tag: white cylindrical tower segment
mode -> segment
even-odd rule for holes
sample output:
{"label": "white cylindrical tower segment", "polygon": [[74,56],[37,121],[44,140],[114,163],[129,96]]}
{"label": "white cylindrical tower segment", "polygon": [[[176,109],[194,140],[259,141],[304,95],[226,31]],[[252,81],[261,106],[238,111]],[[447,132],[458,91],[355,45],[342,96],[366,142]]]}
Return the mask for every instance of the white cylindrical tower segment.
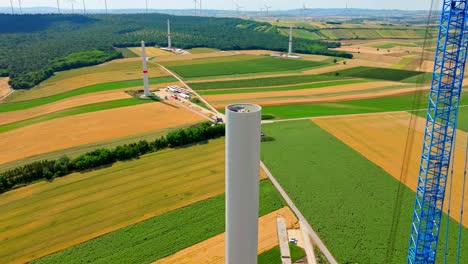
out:
{"label": "white cylindrical tower segment", "polygon": [[167,23],[168,39],[168,48],[172,48],[171,39],[171,30],[170,25],[170,21],[168,18]]}
{"label": "white cylindrical tower segment", "polygon": [[234,104],[226,107],[226,264],[257,264],[258,234],[259,184],[260,150],[261,128],[261,107],[257,105],[245,104]]}
{"label": "white cylindrical tower segment", "polygon": [[292,34],[293,30],[292,25],[290,28],[289,43],[288,55],[291,56],[292,54],[292,50],[293,38]]}
{"label": "white cylindrical tower segment", "polygon": [[149,97],[150,96],[149,85],[148,73],[147,60],[145,46],[145,42],[143,41],[141,41],[141,52],[143,69],[143,73],[144,89],[144,95],[145,97]]}

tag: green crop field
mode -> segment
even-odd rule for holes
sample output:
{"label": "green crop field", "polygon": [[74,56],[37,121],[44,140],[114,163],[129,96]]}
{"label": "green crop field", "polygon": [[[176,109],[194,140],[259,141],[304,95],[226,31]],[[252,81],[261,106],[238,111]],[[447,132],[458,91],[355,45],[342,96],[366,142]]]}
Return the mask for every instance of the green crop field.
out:
{"label": "green crop field", "polygon": [[194,66],[190,64],[186,65],[168,66],[168,68],[185,78],[191,78],[215,76],[227,76],[231,75],[255,73],[274,72],[284,72],[316,67],[326,65],[326,63],[322,62],[307,61],[266,57],[257,57],[258,58],[249,60],[225,62],[221,64],[219,62],[199,64]]}
{"label": "green crop field", "polygon": [[203,58],[187,60],[178,60],[161,62],[162,65],[166,67],[181,66],[195,65],[199,65],[215,63],[222,63],[233,62],[244,61],[255,60],[263,57],[259,56],[253,55],[232,55],[230,56],[221,56],[217,57]]}
{"label": "green crop field", "polygon": [[[339,263],[405,263],[414,201],[414,193],[380,168],[309,120],[264,125],[261,131],[277,140],[270,142],[262,143],[262,159],[328,247]],[[447,263],[455,263],[453,247],[458,226],[452,220],[451,229],[450,246],[452,250]],[[463,247],[461,263],[468,261],[468,244]],[[468,235],[468,229],[463,229],[464,236]]]}
{"label": "green crop field", "polygon": [[414,71],[393,69],[381,68],[376,68],[370,67],[361,66],[348,69],[335,72],[327,73],[327,75],[334,75],[338,74],[338,76],[351,77],[363,78],[384,80],[391,81],[400,81],[405,79],[423,74],[425,74],[425,72]]}
{"label": "green crop field", "polygon": [[[38,260],[34,263],[118,263],[149,263],[165,257],[224,232],[225,224],[225,217],[224,212],[225,198],[223,194],[153,218],[119,230]],[[283,207],[285,203],[270,181],[265,180],[260,183],[260,217]]]}
{"label": "green crop field", "polygon": [[220,194],[224,192],[224,139],[217,139],[208,143],[185,148],[166,150],[146,155],[132,161],[118,162],[111,166],[82,173],[75,173],[61,178],[57,178],[52,182],[42,182],[5,193],[0,195],[0,240],[2,244],[0,248],[0,259],[4,262],[26,262],[63,249],[141,221]]}
{"label": "green crop field", "polygon": [[[264,252],[258,256],[258,263],[261,264],[280,264],[282,263],[281,258],[281,252],[279,246],[277,246],[265,252]],[[291,256],[291,260],[294,264],[294,262],[303,258],[306,256],[305,251],[301,248],[296,245],[290,243],[289,245]]]}
{"label": "green crop field", "polygon": [[[31,108],[51,103],[72,97],[80,95],[104,91],[111,90],[128,88],[142,85],[142,81],[138,79],[139,80],[133,80],[116,82],[99,84],[85,87],[54,95],[47,97],[25,101],[15,102],[0,104],[0,112],[7,112]],[[159,84],[164,83],[175,82],[178,80],[171,76],[172,77],[168,77],[150,78],[150,84]]]}
{"label": "green crop field", "polygon": [[[462,105],[459,109],[458,116],[458,120],[457,127],[458,129],[463,131],[468,132],[468,105]],[[427,112],[427,110],[423,110],[411,112],[412,113],[423,118],[426,118]]]}
{"label": "green crop field", "polygon": [[337,81],[325,82],[313,83],[304,85],[292,86],[286,86],[271,88],[260,88],[262,87],[251,89],[243,89],[225,90],[203,91],[199,92],[200,95],[208,95],[227,94],[250,93],[262,92],[281,91],[299,90],[306,89],[324,88],[327,87],[345,85],[369,82],[369,80],[361,79],[355,79],[353,80]]}
{"label": "green crop field", "polygon": [[92,104],[80,106],[59,111],[28,119],[16,122],[3,125],[0,125],[0,133],[2,133],[26,126],[59,118],[76,115],[92,112],[94,112],[129,106],[154,102],[150,100],[145,100],[134,98],[129,98],[127,99],[123,99]]}
{"label": "green crop field", "polygon": [[224,89],[229,88],[229,89],[240,88],[260,87],[275,86],[295,84],[299,84],[316,82],[327,81],[341,80],[344,78],[340,77],[327,75],[292,75],[292,76],[261,78],[244,79],[240,80],[223,81],[190,83],[189,84],[193,89],[198,90]]}
{"label": "green crop field", "polygon": [[417,47],[419,46],[413,43],[403,42],[385,42],[383,43],[382,43],[371,45],[371,47],[379,48],[384,49],[388,49],[393,48],[398,46],[407,47]]}
{"label": "green crop field", "polygon": [[141,140],[153,141],[156,139],[166,135],[170,132],[176,130],[189,127],[198,123],[189,123],[182,126],[175,127],[162,129],[143,133],[124,137],[115,139],[112,139],[94,143],[82,145],[74,147],[28,157],[23,159],[1,164],[0,165],[0,172],[10,169],[28,164],[36,161],[45,160],[50,160],[57,159],[65,155],[66,155],[72,158],[75,158],[82,154],[92,151],[99,148],[114,148],[114,147],[126,144],[135,143]]}
{"label": "green crop field", "polygon": [[[427,93],[423,92],[414,94],[386,97],[376,98],[370,99],[349,101],[312,104],[283,105],[277,106],[267,106],[263,107],[263,113],[273,115],[281,119],[301,118],[321,116],[343,115],[350,114],[356,114],[391,111],[406,111],[414,109],[425,109],[427,106]],[[468,100],[465,101],[468,105]]]}

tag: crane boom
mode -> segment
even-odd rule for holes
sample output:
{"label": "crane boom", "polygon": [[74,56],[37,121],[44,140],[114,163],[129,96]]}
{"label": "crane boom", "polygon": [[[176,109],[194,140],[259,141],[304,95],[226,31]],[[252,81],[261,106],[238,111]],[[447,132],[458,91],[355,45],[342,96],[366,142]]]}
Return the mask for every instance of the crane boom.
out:
{"label": "crane boom", "polygon": [[466,15],[468,9],[467,0],[443,0],[443,5],[437,45],[431,90],[429,96],[429,100],[422,154],[415,201],[407,263],[416,264],[434,263],[436,259],[437,248],[447,180],[458,116],[458,110],[465,67],[468,46],[467,39],[467,19]]}

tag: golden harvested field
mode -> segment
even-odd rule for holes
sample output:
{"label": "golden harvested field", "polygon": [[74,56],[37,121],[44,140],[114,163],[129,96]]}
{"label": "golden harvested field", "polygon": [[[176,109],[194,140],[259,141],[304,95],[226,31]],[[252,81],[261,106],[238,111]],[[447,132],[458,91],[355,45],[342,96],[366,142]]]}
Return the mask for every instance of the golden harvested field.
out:
{"label": "golden harvested field", "polygon": [[8,82],[9,78],[0,78],[0,98],[2,98],[9,93],[11,88],[10,87],[8,84]]}
{"label": "golden harvested field", "polygon": [[[383,169],[414,191],[416,190],[416,184],[419,171],[419,163],[421,154],[425,122],[424,118],[417,117],[406,112],[400,112],[396,113],[370,114],[361,115],[321,118],[314,118],[313,121],[318,125]],[[466,133],[459,130],[458,132],[455,151],[455,170],[453,184],[453,199],[451,205],[452,216],[458,221],[460,214],[462,183],[464,159],[464,154],[466,143]],[[408,135],[411,140],[408,148],[407,157],[405,154]],[[466,228],[468,225],[468,218],[464,218],[463,224]],[[468,204],[465,203],[464,210],[468,210]],[[404,157],[407,158],[407,163],[403,163]],[[408,169],[401,173],[403,167]],[[444,206],[446,212],[448,206]]]}
{"label": "golden harvested field", "polygon": [[[133,80],[142,78],[142,70],[141,59],[135,58],[116,60],[100,65],[71,70],[57,73],[52,77],[31,90],[15,92],[10,101],[20,101],[40,98],[72,90],[79,88],[102,83],[115,82],[127,80]],[[153,64],[149,64],[149,77],[155,77],[168,76],[168,73],[161,68]]]}
{"label": "golden harvested field", "polygon": [[143,156],[139,159],[117,163],[112,166],[84,173],[77,173],[56,179],[52,182],[42,182],[5,193],[0,195],[0,256],[1,263],[24,263],[83,242],[124,227],[193,203],[224,193],[224,139],[218,139],[205,144],[184,148],[166,150]]}
{"label": "golden harvested field", "polygon": [[0,163],[4,163],[35,155],[95,142],[137,134],[165,128],[179,126],[184,124],[203,120],[199,116],[172,103],[151,103],[146,104],[78,115],[48,121],[39,123],[4,133],[0,139],[0,144],[2,147],[2,152],[0,152]]}
{"label": "golden harvested field", "polygon": [[[174,53],[155,47],[146,47],[146,53],[147,57],[166,56],[170,56],[175,55]],[[129,47],[131,48],[126,48],[139,56],[141,56],[141,47]]]}
{"label": "golden harvested field", "polygon": [[124,92],[120,90],[113,90],[111,91],[107,91],[89,94],[86,94],[70,98],[53,103],[40,106],[28,109],[9,112],[0,113],[0,125],[6,124],[23,120],[39,116],[74,107],[90,104],[121,99],[132,97]]}
{"label": "golden harvested field", "polygon": [[[153,264],[171,264],[175,263],[180,264],[221,264],[225,262],[225,233],[219,235],[180,251],[172,255],[157,261]],[[298,220],[288,206],[266,215],[259,219],[259,223],[258,254],[262,253],[278,245],[276,219],[280,216],[285,218],[287,227],[290,228],[297,224]]]}

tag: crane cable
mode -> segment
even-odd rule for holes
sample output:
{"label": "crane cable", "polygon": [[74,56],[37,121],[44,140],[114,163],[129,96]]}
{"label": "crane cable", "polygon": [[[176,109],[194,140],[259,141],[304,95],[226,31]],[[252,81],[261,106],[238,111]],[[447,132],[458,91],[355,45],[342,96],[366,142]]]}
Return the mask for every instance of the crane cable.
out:
{"label": "crane cable", "polygon": [[456,263],[458,264],[460,263],[461,245],[463,221],[464,205],[464,201],[465,197],[467,172],[468,154],[468,133],[467,136],[467,143],[465,153],[464,175],[463,177],[462,192],[460,214],[458,232],[458,239],[457,248]]}
{"label": "crane cable", "polygon": [[[451,160],[452,161],[451,165],[451,169],[449,179],[450,177],[448,204],[448,209],[446,217],[446,231],[445,236],[444,255],[444,262],[442,263],[447,263],[448,250],[449,238],[449,228],[450,220],[451,208],[453,180],[454,170],[455,156],[456,150],[455,152],[457,133],[457,129],[455,129],[454,132],[454,138],[455,146],[452,151]],[[466,162],[465,165],[466,167]]]}

